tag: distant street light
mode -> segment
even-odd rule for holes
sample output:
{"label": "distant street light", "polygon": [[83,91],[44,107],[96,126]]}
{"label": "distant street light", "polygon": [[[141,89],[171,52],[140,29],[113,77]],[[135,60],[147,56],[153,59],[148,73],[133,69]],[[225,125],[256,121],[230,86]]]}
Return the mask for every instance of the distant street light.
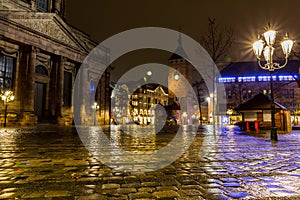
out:
{"label": "distant street light", "polygon": [[98,106],[97,102],[94,102],[93,106],[92,104],[92,109],[95,110],[94,115],[94,125],[96,125],[96,120],[97,110],[99,110],[99,104]]}
{"label": "distant street light", "polygon": [[14,101],[15,97],[14,96],[13,91],[9,90],[4,91],[1,95],[1,99],[3,100],[5,108],[4,115],[4,127],[6,127],[7,111],[8,103]]}
{"label": "distant street light", "polygon": [[174,75],[174,78],[177,82],[179,79],[179,74],[176,72]]}
{"label": "distant street light", "polygon": [[[273,79],[272,74],[276,69],[280,69],[286,66],[288,61],[288,58],[291,52],[293,45],[293,41],[289,39],[287,33],[281,43],[282,49],[285,56],[285,62],[282,66],[278,63],[273,62],[273,56],[275,48],[273,46],[275,42],[276,36],[276,31],[269,29],[268,31],[263,34],[264,38],[261,38],[253,44],[253,49],[258,61],[258,63],[261,68],[270,72],[270,79],[271,101],[271,132],[270,137],[271,135],[271,140],[278,141],[277,131],[276,127],[275,118],[274,95],[273,90]],[[263,66],[261,62],[261,57],[262,53],[263,53],[266,62]]]}

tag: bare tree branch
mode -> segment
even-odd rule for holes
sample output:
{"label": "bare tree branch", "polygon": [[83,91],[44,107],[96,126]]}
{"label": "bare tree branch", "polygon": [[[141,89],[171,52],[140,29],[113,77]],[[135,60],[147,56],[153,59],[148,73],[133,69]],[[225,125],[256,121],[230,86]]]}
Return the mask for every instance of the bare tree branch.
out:
{"label": "bare tree branch", "polygon": [[216,22],[217,21],[213,18],[209,18],[208,21],[208,29],[206,33],[204,35],[200,36],[200,42],[210,55],[214,62],[217,63],[221,62],[227,55],[228,52],[232,45],[233,41],[233,30],[231,27],[227,28],[220,27]]}

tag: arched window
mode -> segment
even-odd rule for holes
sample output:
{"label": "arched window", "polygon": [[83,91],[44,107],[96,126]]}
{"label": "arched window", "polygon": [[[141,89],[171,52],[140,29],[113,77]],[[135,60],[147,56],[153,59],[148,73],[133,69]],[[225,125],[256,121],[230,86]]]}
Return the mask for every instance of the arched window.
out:
{"label": "arched window", "polygon": [[37,67],[36,65],[35,72],[36,74],[40,74],[43,75],[48,76],[48,71],[44,66],[40,65],[38,65]]}

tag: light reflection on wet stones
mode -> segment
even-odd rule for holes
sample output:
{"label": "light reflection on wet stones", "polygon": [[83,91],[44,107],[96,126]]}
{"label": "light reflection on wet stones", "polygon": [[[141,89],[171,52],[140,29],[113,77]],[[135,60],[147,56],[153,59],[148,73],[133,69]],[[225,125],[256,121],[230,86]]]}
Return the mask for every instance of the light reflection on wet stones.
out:
{"label": "light reflection on wet stones", "polygon": [[[206,199],[257,198],[280,197],[299,198],[300,159],[298,155],[300,148],[297,133],[281,136],[278,145],[272,145],[263,138],[234,133],[229,131],[219,139],[216,145],[208,142],[202,146],[204,140],[209,139],[209,133],[201,133],[197,134],[194,142],[186,153],[175,162],[165,168],[153,172],[141,173],[127,173],[108,168],[90,154],[85,148],[73,128],[59,127],[44,127],[42,131],[35,129],[10,129],[6,131],[0,130],[2,140],[0,148],[0,198],[31,198],[42,199],[46,197],[53,198],[101,199],[112,198],[123,199],[138,198],[191,199]],[[128,151],[152,151],[165,145],[175,136],[170,133],[160,133],[154,138],[144,138],[136,140],[127,136],[122,136],[120,146]],[[209,149],[203,158],[200,152],[201,146]],[[76,181],[70,177],[74,172],[80,178]],[[145,163],[143,167],[155,167],[150,163]],[[123,161],[119,157],[116,162]],[[131,161],[126,161],[129,165]]]}

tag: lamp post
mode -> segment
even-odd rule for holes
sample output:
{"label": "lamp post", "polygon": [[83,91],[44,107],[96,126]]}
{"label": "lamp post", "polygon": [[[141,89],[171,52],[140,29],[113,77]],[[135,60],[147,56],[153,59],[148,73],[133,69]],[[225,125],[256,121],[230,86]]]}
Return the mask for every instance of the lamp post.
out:
{"label": "lamp post", "polygon": [[[285,61],[283,65],[278,64],[280,63],[273,62],[273,56],[275,48],[273,47],[275,42],[276,36],[276,31],[271,29],[268,30],[268,31],[263,34],[263,37],[258,39],[253,45],[253,49],[255,54],[257,58],[258,63],[260,67],[261,68],[270,72],[270,79],[271,101],[271,132],[270,136],[272,141],[278,141],[277,131],[276,127],[275,118],[274,93],[273,92],[273,79],[272,74],[275,70],[280,69],[286,66],[288,61],[288,58],[291,52],[293,44],[292,40],[288,39],[288,35],[286,34],[281,43],[282,49],[285,56]],[[263,64],[261,62],[261,57],[262,53],[266,62],[267,63]]]}
{"label": "lamp post", "polygon": [[14,96],[13,91],[9,90],[4,91],[1,95],[1,99],[3,100],[5,108],[4,113],[4,127],[6,127],[7,111],[8,103],[14,101],[15,97]]}
{"label": "lamp post", "polygon": [[97,102],[94,102],[93,106],[92,104],[92,108],[94,111],[94,127],[96,124],[96,120],[97,110],[99,110],[99,104],[98,106]]}

